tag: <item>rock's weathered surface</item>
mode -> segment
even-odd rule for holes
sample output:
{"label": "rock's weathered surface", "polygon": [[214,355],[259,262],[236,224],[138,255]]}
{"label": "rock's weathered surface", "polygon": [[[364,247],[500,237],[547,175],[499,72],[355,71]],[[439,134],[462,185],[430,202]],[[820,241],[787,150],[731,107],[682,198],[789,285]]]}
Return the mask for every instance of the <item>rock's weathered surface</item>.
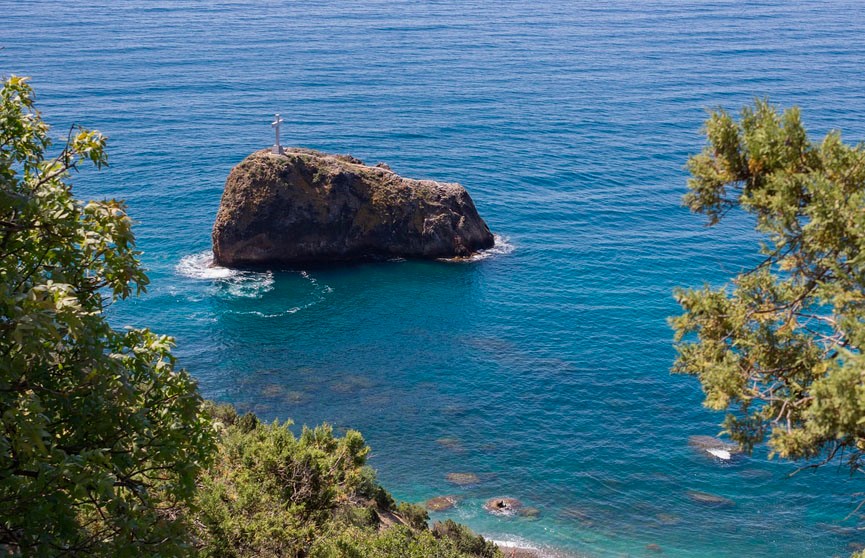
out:
{"label": "rock's weathered surface", "polygon": [[494,245],[494,239],[466,190],[457,184],[403,178],[383,166],[367,166],[361,161],[346,155],[331,155],[304,149],[287,149],[282,156],[264,150],[252,154],[234,168],[228,177],[212,235],[215,265],[242,266],[360,260],[372,258],[444,258],[465,257]]}

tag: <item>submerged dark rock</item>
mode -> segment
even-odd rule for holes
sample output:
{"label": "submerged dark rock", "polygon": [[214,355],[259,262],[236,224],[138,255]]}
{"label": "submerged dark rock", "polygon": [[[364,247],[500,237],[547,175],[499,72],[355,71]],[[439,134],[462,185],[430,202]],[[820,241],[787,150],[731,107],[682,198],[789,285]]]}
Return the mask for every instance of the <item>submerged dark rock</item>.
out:
{"label": "submerged dark rock", "polygon": [[716,507],[734,507],[735,502],[727,498],[714,494],[698,491],[688,491],[688,497],[693,501],[704,505]]}
{"label": "submerged dark rock", "polygon": [[498,497],[490,499],[484,504],[484,508],[491,513],[498,515],[511,515],[520,510],[523,506],[522,502],[514,498],[506,497]]}
{"label": "submerged dark rock", "polygon": [[480,479],[477,474],[471,473],[453,472],[455,473],[448,473],[446,478],[450,482],[457,485],[462,486],[466,486],[480,483]]}
{"label": "submerged dark rock", "polygon": [[369,166],[350,156],[332,155],[304,149],[286,149],[283,155],[264,150],[252,154],[234,168],[228,177],[212,235],[215,265],[240,266],[346,261],[382,258],[450,258],[467,257],[478,251],[492,247],[494,239],[465,188],[458,184],[402,178],[384,165]]}
{"label": "submerged dark rock", "polygon": [[436,443],[445,448],[456,453],[462,453],[465,451],[464,447],[459,439],[446,437],[444,438],[440,438],[436,440]]}
{"label": "submerged dark rock", "polygon": [[426,501],[424,505],[428,510],[436,512],[444,511],[453,508],[461,499],[461,497],[457,495],[449,495],[445,496],[440,496],[432,498]]}

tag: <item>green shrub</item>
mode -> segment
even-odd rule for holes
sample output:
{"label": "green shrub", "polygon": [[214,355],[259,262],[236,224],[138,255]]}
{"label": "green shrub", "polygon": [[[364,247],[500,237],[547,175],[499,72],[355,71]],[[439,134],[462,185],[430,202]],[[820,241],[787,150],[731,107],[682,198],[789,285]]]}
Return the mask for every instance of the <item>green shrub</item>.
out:
{"label": "green shrub", "polygon": [[[202,556],[213,558],[226,558],[312,556],[323,558],[457,558],[498,556],[495,546],[465,528],[452,522],[434,532],[427,528],[427,511],[418,505],[395,502],[391,495],[377,483],[374,471],[365,463],[369,450],[359,432],[349,431],[342,437],[335,437],[330,426],[306,429],[296,438],[288,423],[261,423],[252,413],[241,416],[230,406],[208,403],[205,407],[221,434],[215,464],[200,476],[197,508],[191,508],[192,523],[198,526],[197,539]],[[407,524],[401,526],[391,513]]]}
{"label": "green shrub", "polygon": [[311,558],[466,558],[466,554],[459,550],[453,540],[436,538],[429,530],[418,531],[404,526],[395,526],[383,531],[367,531],[352,529],[324,539],[314,546],[310,554]]}
{"label": "green shrub", "polygon": [[432,533],[439,538],[451,540],[459,551],[464,553],[483,558],[494,558],[502,555],[497,546],[493,543],[476,534],[467,527],[457,523],[450,519],[443,522],[436,522],[432,528]]}
{"label": "green shrub", "polygon": [[[361,472],[368,450],[359,432],[349,430],[343,438],[335,438],[329,425],[305,430],[297,439],[289,428],[290,423],[261,424],[251,415],[244,415],[231,424],[223,422],[224,430],[214,466],[204,472],[199,481],[197,523],[200,527],[199,535],[205,556],[245,557],[290,556],[304,553],[329,521],[333,519],[338,506],[351,501],[362,478]],[[232,415],[221,409],[221,418],[230,419]]]}
{"label": "green shrub", "polygon": [[394,510],[398,516],[402,518],[411,528],[418,530],[424,530],[428,528],[429,515],[426,509],[420,505],[403,502],[401,502],[395,506]]}
{"label": "green shrub", "polygon": [[105,317],[104,308],[145,290],[148,280],[139,263],[131,221],[122,202],[114,200],[76,200],[68,177],[86,161],[100,167],[107,164],[104,136],[81,128],[70,129],[65,146],[53,151],[49,128],[35,108],[27,78],[12,76],[0,85],[0,429],[0,555],[49,556],[187,556],[191,548],[181,511],[194,500],[198,471],[207,464],[215,445],[212,426],[201,410],[202,401],[191,375],[175,366],[171,338],[143,329],[114,329]]}

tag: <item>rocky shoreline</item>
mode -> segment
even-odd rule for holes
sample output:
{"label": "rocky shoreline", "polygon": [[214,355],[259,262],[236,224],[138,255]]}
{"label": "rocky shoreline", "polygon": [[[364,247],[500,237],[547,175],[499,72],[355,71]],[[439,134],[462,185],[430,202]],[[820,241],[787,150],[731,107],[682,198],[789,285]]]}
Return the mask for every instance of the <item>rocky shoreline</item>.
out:
{"label": "rocky shoreline", "polygon": [[[518,499],[507,497],[500,497],[487,500],[483,506],[486,511],[494,515],[514,515],[529,519],[533,519],[541,512],[535,508],[525,507]],[[568,558],[566,554],[559,552],[542,551],[538,549],[509,542],[487,539],[492,541],[502,552],[505,558]],[[465,500],[462,495],[453,494],[434,497],[421,504],[429,511],[437,513],[451,510]],[[453,477],[464,475],[468,477],[468,474],[451,474],[448,479],[454,482]],[[522,513],[526,510],[531,510],[531,513]],[[463,476],[459,476],[458,479],[462,480]],[[473,480],[477,481],[476,475]]]}
{"label": "rocky shoreline", "polygon": [[540,552],[534,549],[522,547],[505,545],[504,543],[497,543],[498,546],[505,558],[545,558]]}
{"label": "rocky shoreline", "polygon": [[494,540],[493,542],[498,546],[505,558],[575,558],[574,555],[553,549],[545,549],[543,550],[535,548],[507,542]]}

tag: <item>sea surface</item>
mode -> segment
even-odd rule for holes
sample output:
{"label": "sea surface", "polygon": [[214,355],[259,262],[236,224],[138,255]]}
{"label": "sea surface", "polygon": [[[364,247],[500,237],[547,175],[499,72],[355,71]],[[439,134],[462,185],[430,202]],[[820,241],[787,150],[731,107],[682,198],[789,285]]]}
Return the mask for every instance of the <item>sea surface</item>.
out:
{"label": "sea surface", "polygon": [[[865,138],[865,5],[846,1],[383,1],[79,1],[0,0],[0,74],[31,75],[39,106],[60,142],[72,123],[97,128],[109,136],[109,170],[84,170],[73,177],[78,196],[126,199],[152,283],[146,296],[111,308],[114,325],[147,326],[176,337],[179,360],[199,381],[204,395],[273,418],[361,430],[373,449],[371,463],[396,497],[417,502],[448,493],[464,497],[455,509],[432,518],[454,517],[490,537],[575,556],[663,556],[778,557],[845,556],[865,539],[855,507],[864,484],[837,466],[791,476],[794,465],[768,460],[765,449],[728,464],[688,446],[690,435],[717,435],[722,415],[704,410],[697,380],[668,374],[674,355],[667,318],[677,313],[673,287],[718,284],[756,261],[757,238],[742,214],[713,229],[679,205],[687,184],[686,159],[705,144],[700,129],[710,107],[737,108],[763,96],[782,106],[799,105],[815,139],[837,127],[851,143]],[[242,273],[208,267],[211,228],[228,171],[250,153],[273,143],[270,123],[275,112],[283,114],[283,143],[354,155],[372,164],[383,161],[404,176],[461,182],[500,241],[485,257],[466,263],[402,261]],[[536,519],[491,516],[481,508],[485,499],[512,496],[541,511]],[[690,491],[713,493],[735,502],[724,508],[694,501]],[[451,472],[476,473],[481,482],[462,488],[445,480]]]}

